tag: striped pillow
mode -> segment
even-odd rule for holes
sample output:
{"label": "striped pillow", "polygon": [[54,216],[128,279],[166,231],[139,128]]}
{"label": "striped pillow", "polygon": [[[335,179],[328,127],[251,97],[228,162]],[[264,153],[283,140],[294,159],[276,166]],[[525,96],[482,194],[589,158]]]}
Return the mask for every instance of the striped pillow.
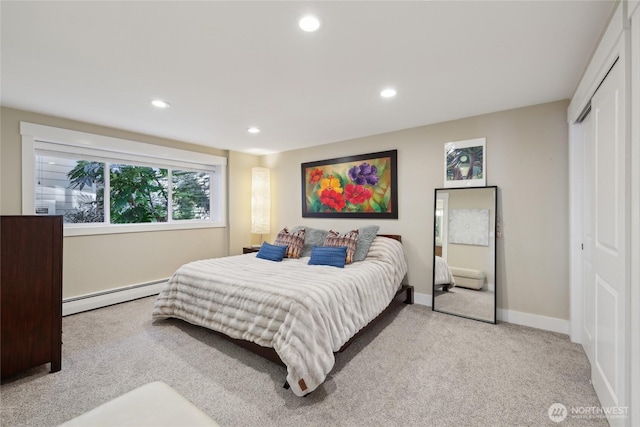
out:
{"label": "striped pillow", "polygon": [[304,245],[305,237],[306,232],[304,228],[292,233],[289,232],[287,227],[279,232],[274,242],[274,245],[279,246],[287,246],[286,257],[291,258],[300,258],[300,254]]}
{"label": "striped pillow", "polygon": [[351,231],[344,234],[340,234],[334,230],[330,230],[327,236],[324,241],[324,247],[347,247],[345,263],[349,264],[353,262],[358,240],[359,233],[357,228]]}

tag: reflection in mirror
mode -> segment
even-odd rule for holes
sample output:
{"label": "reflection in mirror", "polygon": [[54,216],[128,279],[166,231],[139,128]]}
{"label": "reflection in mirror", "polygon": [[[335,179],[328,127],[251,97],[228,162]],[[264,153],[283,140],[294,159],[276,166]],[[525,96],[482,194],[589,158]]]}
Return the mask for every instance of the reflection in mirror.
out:
{"label": "reflection in mirror", "polygon": [[436,189],[434,211],[434,252],[432,306],[433,310],[492,323],[496,323],[496,276],[495,272],[496,258],[496,224],[497,186],[484,187]]}

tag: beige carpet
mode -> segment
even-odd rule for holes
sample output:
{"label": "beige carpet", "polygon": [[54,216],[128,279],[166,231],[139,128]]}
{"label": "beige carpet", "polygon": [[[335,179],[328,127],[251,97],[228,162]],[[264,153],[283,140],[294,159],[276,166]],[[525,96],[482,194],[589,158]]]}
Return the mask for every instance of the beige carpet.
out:
{"label": "beige carpet", "polygon": [[494,325],[433,312],[427,307],[415,305],[399,309],[337,357],[336,366],[322,386],[306,398],[300,398],[282,387],[285,377],[284,369],[228,342],[204,329],[175,320],[151,322],[150,314],[154,297],[63,318],[63,366],[60,372],[50,375],[46,367],[36,368],[1,385],[1,426],[54,426],[148,382],[159,380],[166,382],[223,426],[484,426],[607,425],[605,420],[568,418],[559,425],[548,418],[548,408],[554,403],[562,403],[568,408],[600,405],[589,381],[589,367],[582,349],[563,335],[507,324]]}
{"label": "beige carpet", "polygon": [[477,319],[493,322],[495,314],[495,292],[486,290],[475,290],[456,286],[447,291],[436,291],[435,296],[435,307],[437,311],[455,314]]}

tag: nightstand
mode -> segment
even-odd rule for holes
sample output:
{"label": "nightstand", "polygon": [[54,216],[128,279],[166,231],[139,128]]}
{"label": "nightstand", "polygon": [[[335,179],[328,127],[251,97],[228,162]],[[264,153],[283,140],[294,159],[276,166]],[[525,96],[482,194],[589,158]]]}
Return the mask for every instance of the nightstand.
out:
{"label": "nightstand", "polygon": [[245,254],[257,252],[260,250],[260,247],[243,247],[243,254]]}

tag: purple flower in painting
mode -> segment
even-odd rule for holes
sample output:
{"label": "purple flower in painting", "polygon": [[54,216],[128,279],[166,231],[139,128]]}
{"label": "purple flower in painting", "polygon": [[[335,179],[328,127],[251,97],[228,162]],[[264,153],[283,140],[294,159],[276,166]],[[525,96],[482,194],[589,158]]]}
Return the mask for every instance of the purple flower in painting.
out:
{"label": "purple flower in painting", "polygon": [[377,167],[364,162],[361,165],[352,167],[348,173],[349,177],[352,181],[358,185],[376,185],[378,181],[377,171]]}

